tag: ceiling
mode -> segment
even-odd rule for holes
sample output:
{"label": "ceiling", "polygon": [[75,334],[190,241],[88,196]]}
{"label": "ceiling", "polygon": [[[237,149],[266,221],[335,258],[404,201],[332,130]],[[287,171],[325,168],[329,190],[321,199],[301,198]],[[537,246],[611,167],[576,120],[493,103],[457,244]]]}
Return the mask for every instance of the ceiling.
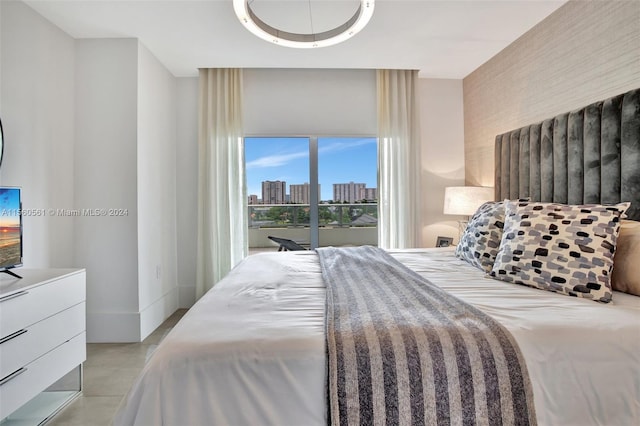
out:
{"label": "ceiling", "polygon": [[[24,0],[27,4],[74,38],[138,38],[176,77],[195,76],[199,67],[283,68],[381,68],[418,69],[422,78],[463,78],[561,6],[567,0],[376,0],[374,14],[367,27],[351,39],[339,45],[314,49],[293,49],[275,45],[258,38],[245,30],[234,14],[232,0]],[[324,25],[330,27],[351,16],[358,4],[358,0],[253,0],[252,6],[257,15],[270,24],[289,31],[308,32],[305,26],[311,14],[316,31]]]}

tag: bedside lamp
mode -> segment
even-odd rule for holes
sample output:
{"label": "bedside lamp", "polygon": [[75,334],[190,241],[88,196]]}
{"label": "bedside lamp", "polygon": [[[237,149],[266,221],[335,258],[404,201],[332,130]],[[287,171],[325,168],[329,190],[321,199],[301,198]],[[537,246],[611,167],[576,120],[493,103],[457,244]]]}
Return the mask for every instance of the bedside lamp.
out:
{"label": "bedside lamp", "polygon": [[458,187],[445,187],[444,208],[443,213],[451,215],[467,216],[467,221],[458,221],[459,229],[459,238],[464,229],[468,221],[469,216],[473,215],[483,203],[494,200],[494,187],[489,187],[456,186]]}

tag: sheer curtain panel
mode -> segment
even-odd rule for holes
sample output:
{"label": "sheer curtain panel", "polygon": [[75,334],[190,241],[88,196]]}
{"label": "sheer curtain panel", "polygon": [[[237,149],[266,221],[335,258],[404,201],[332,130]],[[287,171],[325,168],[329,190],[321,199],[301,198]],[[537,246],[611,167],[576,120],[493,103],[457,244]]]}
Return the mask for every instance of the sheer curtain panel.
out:
{"label": "sheer curtain panel", "polygon": [[379,143],[378,168],[379,206],[378,243],[381,248],[411,248],[421,246],[420,212],[421,204],[421,151],[418,96],[417,92],[418,72],[410,70],[377,70],[378,130]]}
{"label": "sheer curtain panel", "polygon": [[197,267],[196,298],[199,298],[224,276],[241,260],[247,255],[247,216],[245,207],[246,191],[244,180],[244,158],[242,108],[242,69],[199,69],[199,160]]}

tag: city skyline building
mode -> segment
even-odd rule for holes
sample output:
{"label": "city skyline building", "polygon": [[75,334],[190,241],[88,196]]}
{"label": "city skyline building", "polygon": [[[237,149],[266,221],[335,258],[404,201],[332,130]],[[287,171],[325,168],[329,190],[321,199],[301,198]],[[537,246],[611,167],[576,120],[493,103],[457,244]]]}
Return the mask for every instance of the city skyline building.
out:
{"label": "city skyline building", "polygon": [[378,198],[378,193],[377,188],[361,188],[360,193],[359,200],[365,200],[370,201],[377,200]]}
{"label": "city skyline building", "polygon": [[282,204],[287,201],[286,192],[286,182],[277,180],[278,181],[262,181],[262,204]]}
{"label": "city skyline building", "polygon": [[[310,204],[310,184],[306,182],[303,184],[293,184],[289,185],[290,191],[290,202],[298,204]],[[318,194],[321,194],[321,186],[319,183],[318,188]]]}
{"label": "city skyline building", "polygon": [[347,183],[343,183],[333,184],[333,202],[343,202],[354,203],[362,199],[360,196],[362,190],[366,188],[366,183],[358,183],[351,182]]}
{"label": "city skyline building", "polygon": [[[248,195],[248,205],[267,204],[283,204],[287,203],[300,204],[310,204],[310,184],[306,182],[302,184],[289,184],[289,193],[286,192],[286,181],[278,181],[262,181],[262,199],[259,199],[257,195],[253,194]],[[377,188],[367,188],[365,183],[358,183],[351,182],[345,183],[333,184],[333,200],[319,200],[342,203],[346,202],[351,203],[356,203],[364,200],[369,201],[375,201],[378,197],[378,192]],[[318,186],[318,194],[321,194],[321,183]]]}

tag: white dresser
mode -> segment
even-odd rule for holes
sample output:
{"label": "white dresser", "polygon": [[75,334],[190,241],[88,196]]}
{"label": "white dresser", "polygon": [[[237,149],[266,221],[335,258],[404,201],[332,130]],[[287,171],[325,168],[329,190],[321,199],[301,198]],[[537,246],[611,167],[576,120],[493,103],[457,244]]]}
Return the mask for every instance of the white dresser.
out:
{"label": "white dresser", "polygon": [[0,419],[4,419],[31,400],[68,373],[77,368],[81,380],[81,364],[86,360],[86,275],[84,269],[17,269],[12,270],[24,278],[14,278],[4,273],[0,274]]}

